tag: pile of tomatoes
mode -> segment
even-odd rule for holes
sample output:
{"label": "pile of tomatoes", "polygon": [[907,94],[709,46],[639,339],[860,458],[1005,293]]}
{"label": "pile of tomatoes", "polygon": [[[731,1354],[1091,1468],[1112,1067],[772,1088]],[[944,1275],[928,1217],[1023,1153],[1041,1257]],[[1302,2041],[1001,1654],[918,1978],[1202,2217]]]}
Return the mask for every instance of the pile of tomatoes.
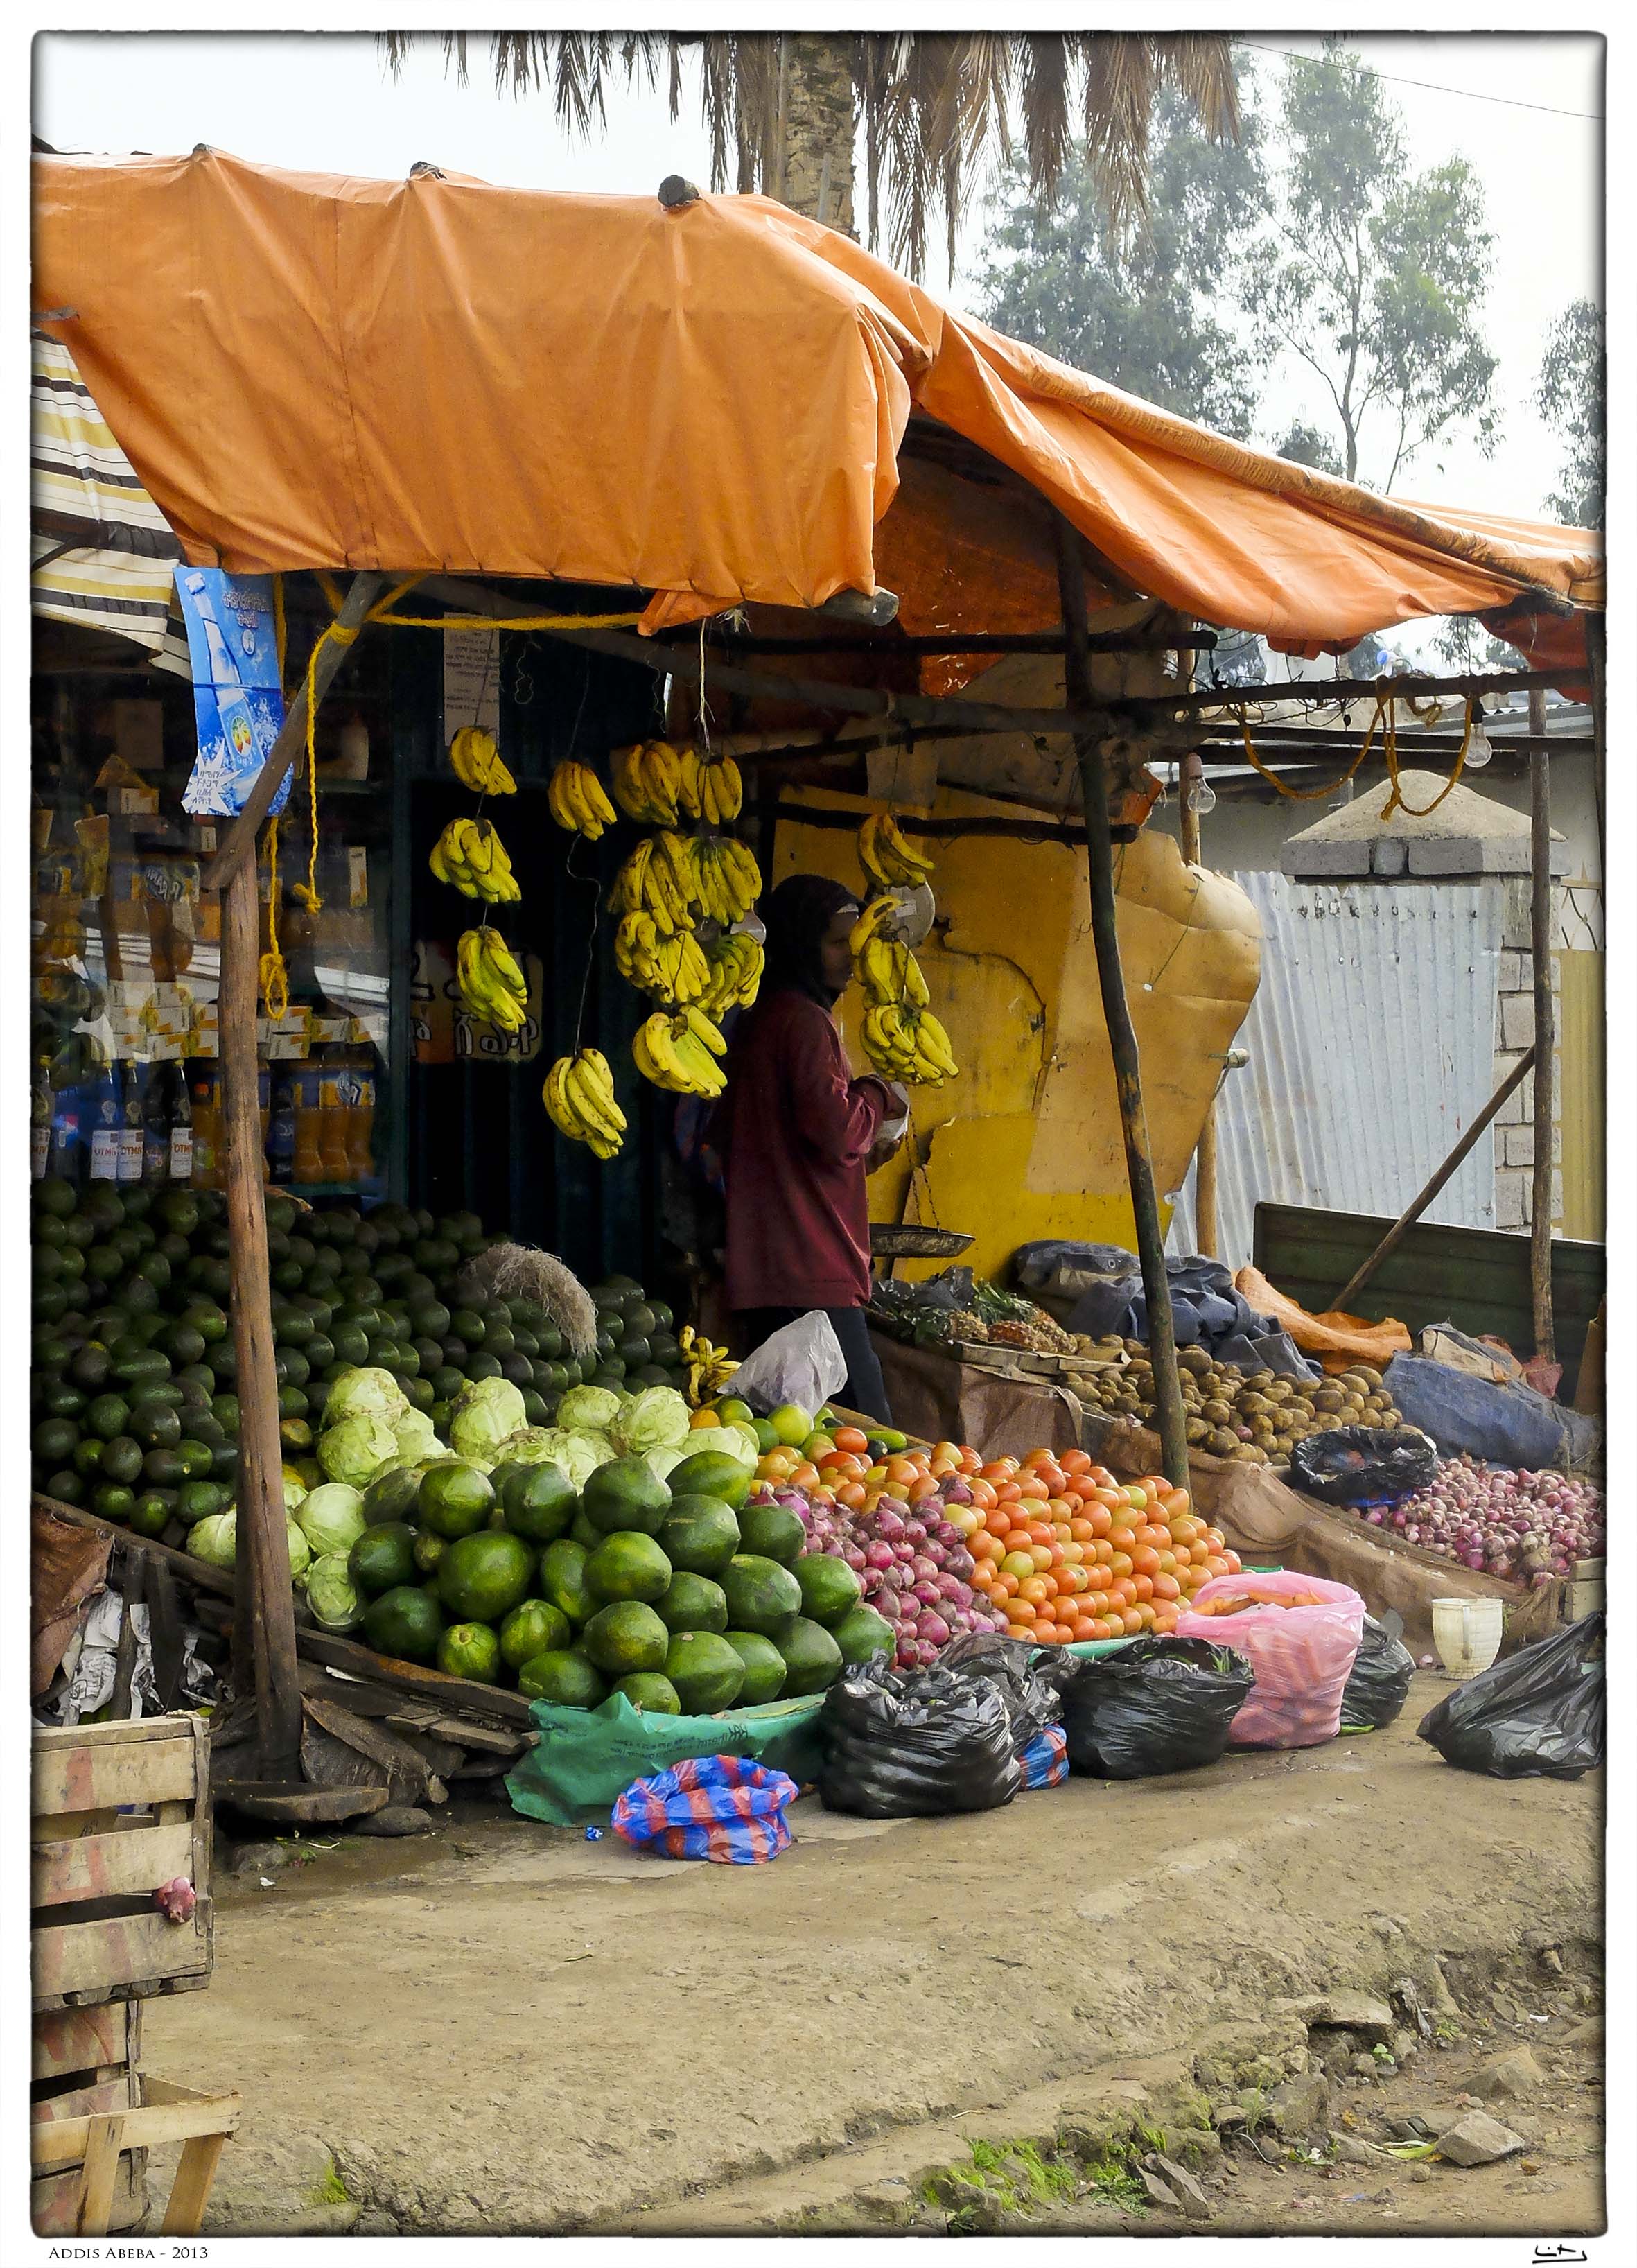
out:
{"label": "pile of tomatoes", "polygon": [[896,1502],[914,1508],[938,1498],[943,1517],[961,1531],[975,1565],[971,1584],[981,1601],[1006,1621],[1013,1634],[1050,1645],[1173,1631],[1196,1590],[1214,1577],[1242,1572],[1239,1557],[1226,1547],[1222,1533],[1193,1513],[1189,1494],[1156,1476],[1125,1484],[1081,1450],[984,1460],[977,1450],[949,1441],[872,1457],[866,1435],[841,1426],[795,1448],[772,1450],[760,1459],[757,1478],[862,1514]]}
{"label": "pile of tomatoes", "polygon": [[[1060,1456],[1039,1450],[1021,1461],[1002,1458],[982,1465],[968,1483],[974,1498],[967,1545],[975,1563],[973,1584],[1018,1635],[1056,1645],[1173,1630],[1198,1587],[1215,1577],[1240,1572],[1241,1563],[1217,1530],[1193,1514],[1189,1495],[1157,1476],[1124,1484],[1080,1450]],[[953,1506],[946,1516],[964,1527],[962,1513]]]}

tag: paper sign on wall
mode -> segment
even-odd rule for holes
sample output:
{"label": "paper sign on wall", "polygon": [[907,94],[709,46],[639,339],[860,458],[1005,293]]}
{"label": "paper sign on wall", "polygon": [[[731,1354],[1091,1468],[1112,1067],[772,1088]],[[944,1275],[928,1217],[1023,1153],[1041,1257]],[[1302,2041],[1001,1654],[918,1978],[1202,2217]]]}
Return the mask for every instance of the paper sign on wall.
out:
{"label": "paper sign on wall", "polygon": [[444,632],[444,735],[446,747],[461,727],[475,726],[499,739],[499,631],[461,629]]}
{"label": "paper sign on wall", "polygon": [[[232,576],[218,570],[177,566],[174,582],[188,640],[195,692],[198,753],[183,799],[183,809],[195,816],[233,816],[240,811],[283,722],[284,708],[280,683],[269,576]],[[271,807],[281,812],[290,792],[287,777]]]}

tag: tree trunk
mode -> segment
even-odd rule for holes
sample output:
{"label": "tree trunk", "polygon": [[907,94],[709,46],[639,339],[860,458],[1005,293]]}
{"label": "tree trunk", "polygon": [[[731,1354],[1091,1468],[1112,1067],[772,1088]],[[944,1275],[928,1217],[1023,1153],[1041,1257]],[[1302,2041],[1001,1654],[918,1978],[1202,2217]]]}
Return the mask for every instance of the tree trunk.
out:
{"label": "tree trunk", "polygon": [[792,209],[853,235],[855,105],[852,70],[853,34],[802,33],[784,34],[782,55],[783,134],[780,198]]}

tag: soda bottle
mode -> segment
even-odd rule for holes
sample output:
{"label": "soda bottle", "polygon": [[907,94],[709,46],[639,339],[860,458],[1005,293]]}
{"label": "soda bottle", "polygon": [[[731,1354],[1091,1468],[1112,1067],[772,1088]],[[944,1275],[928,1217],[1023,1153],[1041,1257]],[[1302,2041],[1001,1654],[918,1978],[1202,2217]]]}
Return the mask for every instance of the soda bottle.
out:
{"label": "soda bottle", "polygon": [[206,1061],[198,1061],[191,1072],[191,1113],[193,1123],[193,1185],[213,1188],[221,1186],[224,1170],[224,1140],[217,1066]]}
{"label": "soda bottle", "polygon": [[356,1182],[369,1182],[374,1172],[372,1130],[375,1105],[375,1071],[372,1053],[366,1049],[359,1051],[349,1066],[346,1133],[349,1179]]}
{"label": "soda bottle", "polygon": [[275,1184],[288,1184],[293,1180],[296,1142],[296,1099],[293,1076],[289,1067],[283,1067],[272,1087],[266,1143],[268,1177]]}
{"label": "soda bottle", "polygon": [[296,1066],[293,1075],[295,1092],[295,1116],[293,1179],[299,1185],[319,1184],[333,1177],[327,1171],[322,1152],[320,1132],[323,1114],[320,1102],[322,1073],[316,1058],[310,1057]]}
{"label": "soda bottle", "polygon": [[130,1061],[123,1079],[123,1109],[117,1138],[117,1178],[121,1186],[140,1182],[143,1171],[144,1132],[143,1117],[150,1066],[139,1059]]}
{"label": "soda bottle", "polygon": [[145,1186],[163,1187],[169,1179],[170,1156],[170,1108],[168,1096],[173,1068],[166,1063],[156,1063],[149,1069],[143,1107],[143,1149],[141,1178]]}
{"label": "soda bottle", "polygon": [[345,1185],[354,1180],[349,1145],[349,1116],[346,1098],[349,1078],[347,1053],[334,1049],[319,1071],[318,1141],[321,1162],[320,1180]]}
{"label": "soda bottle", "polygon": [[51,1155],[48,1171],[55,1177],[64,1179],[77,1186],[84,1177],[87,1167],[85,1118],[87,1090],[81,1079],[67,1078],[60,1071],[52,1086]]}
{"label": "soda bottle", "polygon": [[117,1182],[119,1176],[120,1139],[123,1119],[123,1094],[118,1064],[110,1057],[90,1088],[90,1178],[94,1182]]}
{"label": "soda bottle", "polygon": [[186,1184],[192,1181],[194,1166],[194,1147],[189,1084],[180,1064],[172,1066],[171,1093],[167,1128],[167,1179],[173,1185]]}

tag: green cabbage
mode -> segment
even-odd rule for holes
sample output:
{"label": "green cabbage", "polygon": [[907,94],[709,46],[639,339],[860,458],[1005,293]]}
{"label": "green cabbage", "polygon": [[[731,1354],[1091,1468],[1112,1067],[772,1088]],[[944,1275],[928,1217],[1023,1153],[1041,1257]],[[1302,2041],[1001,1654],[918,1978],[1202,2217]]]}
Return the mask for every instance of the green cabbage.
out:
{"label": "green cabbage", "polygon": [[363,1619],[363,1604],[350,1580],[347,1553],[336,1552],[314,1558],[308,1572],[305,1590],[307,1602],[320,1627],[341,1632],[357,1625]]}
{"label": "green cabbage", "polygon": [[296,1521],[315,1556],[346,1555],[366,1526],[363,1495],[356,1488],[342,1483],[329,1483],[309,1493],[297,1511]]}
{"label": "green cabbage", "polygon": [[324,1425],[330,1428],[350,1418],[368,1417],[393,1426],[409,1407],[407,1399],[391,1373],[382,1368],[363,1366],[345,1369],[331,1388],[324,1410]]}
{"label": "green cabbage", "polygon": [[582,1384],[563,1394],[557,1413],[559,1427],[574,1432],[607,1434],[621,1410],[621,1398],[611,1390]]}
{"label": "green cabbage", "polygon": [[286,1532],[292,1584],[297,1590],[304,1587],[306,1572],[313,1555],[308,1538],[300,1527],[287,1516]]}
{"label": "green cabbage", "polygon": [[716,1427],[704,1429],[695,1438],[694,1446],[730,1454],[753,1471],[762,1453],[753,1429],[741,1421],[729,1421]]}
{"label": "green cabbage", "polygon": [[410,1407],[393,1425],[399,1451],[399,1459],[414,1462],[443,1453],[444,1446],[438,1438],[430,1418],[422,1411]]}
{"label": "green cabbage", "polygon": [[635,1394],[606,1427],[609,1437],[621,1454],[642,1454],[657,1447],[673,1447],[686,1440],[690,1430],[690,1414],[683,1396],[675,1388],[652,1386]]}
{"label": "green cabbage", "polygon": [[236,1512],[231,1509],[195,1522],[189,1530],[186,1548],[189,1553],[209,1565],[231,1569],[234,1564],[236,1553]]}
{"label": "green cabbage", "polygon": [[613,1461],[616,1453],[606,1437],[598,1433],[573,1432],[562,1428],[535,1429],[538,1442],[531,1447],[526,1462],[549,1462],[557,1464],[576,1491],[582,1489],[592,1472],[601,1464]]}
{"label": "green cabbage", "polygon": [[362,1489],[388,1461],[398,1455],[398,1443],[390,1425],[381,1419],[357,1414],[329,1427],[320,1435],[317,1446],[319,1462],[327,1478]]}
{"label": "green cabbage", "polygon": [[540,1462],[552,1461],[552,1450],[547,1444],[554,1437],[547,1428],[525,1425],[507,1436],[500,1444],[493,1460],[496,1467],[510,1462]]}
{"label": "green cabbage", "polygon": [[668,1481],[670,1474],[676,1465],[695,1453],[695,1446],[689,1438],[679,1445],[667,1445],[651,1448],[643,1453],[644,1461],[656,1478],[663,1482]]}
{"label": "green cabbage", "polygon": [[308,1492],[307,1484],[299,1472],[292,1466],[287,1463],[282,1467],[283,1492],[286,1514],[293,1514]]}
{"label": "green cabbage", "polygon": [[502,1378],[490,1378],[466,1384],[451,1404],[450,1432],[451,1447],[460,1456],[488,1469],[499,1459],[500,1447],[507,1436],[526,1426],[527,1416],[521,1392],[514,1384]]}

